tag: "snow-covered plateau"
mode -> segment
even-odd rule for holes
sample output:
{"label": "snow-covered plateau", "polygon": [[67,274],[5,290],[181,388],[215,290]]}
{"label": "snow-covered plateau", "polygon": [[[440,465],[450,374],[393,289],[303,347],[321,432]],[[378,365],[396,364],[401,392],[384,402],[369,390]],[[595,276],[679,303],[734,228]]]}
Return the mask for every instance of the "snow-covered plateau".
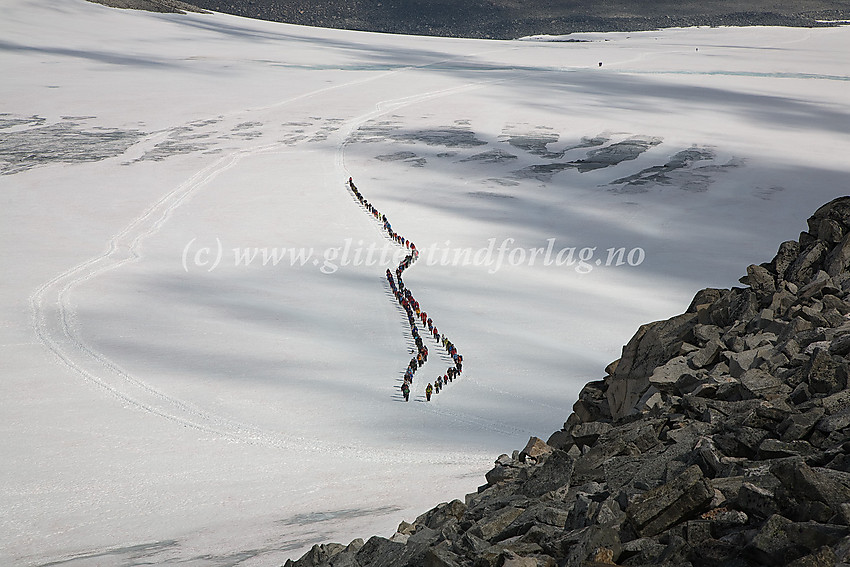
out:
{"label": "snow-covered plateau", "polygon": [[[154,564],[267,566],[299,556],[314,543],[391,534],[400,521],[476,489],[495,458],[561,428],[583,383],[599,379],[640,324],[681,313],[699,288],[735,285],[748,264],[769,261],[781,241],[796,238],[815,208],[847,191],[850,171],[850,28],[694,28],[635,33],[579,34],[566,38],[496,41],[397,36],[300,27],[215,14],[162,15],[109,8],[79,0],[0,0],[0,384],[0,564],[84,566]],[[430,359],[416,374],[409,403],[397,389],[413,348],[407,318],[391,294],[384,274],[404,255],[346,187],[348,177],[399,233],[415,242],[421,257],[403,276],[423,308],[463,355],[463,375],[426,403],[423,389],[450,361],[429,339]]]}

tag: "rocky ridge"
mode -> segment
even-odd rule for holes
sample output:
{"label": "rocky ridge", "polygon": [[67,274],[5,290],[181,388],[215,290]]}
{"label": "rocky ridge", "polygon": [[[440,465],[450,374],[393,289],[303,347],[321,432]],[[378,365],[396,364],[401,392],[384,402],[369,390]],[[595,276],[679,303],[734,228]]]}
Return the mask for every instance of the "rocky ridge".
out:
{"label": "rocky ridge", "polygon": [[819,567],[850,566],[850,288],[850,197],[841,197],[816,210],[798,241],[784,242],[771,262],[749,266],[741,288],[701,290],[683,315],[643,325],[623,349],[622,357],[608,366],[606,378],[586,384],[563,428],[545,441],[533,437],[522,451],[500,456],[477,493],[437,506],[410,523],[403,522],[391,539],[376,536],[348,544],[318,544],[297,561],[289,560],[284,567],[575,567],[630,566],[729,567],[759,566]]}
{"label": "rocky ridge", "polygon": [[384,0],[377,2],[352,0],[191,0],[198,8],[177,0],[88,0],[110,6],[165,12],[210,10],[246,17],[308,26],[400,34],[495,39],[511,39],[542,34],[561,35],[579,32],[636,31],[675,27],[708,26],[783,26],[804,27],[829,26],[850,18],[850,10],[845,0],[738,0],[734,2],[684,2],[680,0],[628,1],[600,0],[571,0],[567,1],[527,0],[518,3],[512,0]]}
{"label": "rocky ridge", "polygon": [[177,0],[88,0],[88,1],[111,7],[125,9],[132,9],[163,13],[174,13],[185,14],[186,12],[209,13],[205,10],[191,4]]}

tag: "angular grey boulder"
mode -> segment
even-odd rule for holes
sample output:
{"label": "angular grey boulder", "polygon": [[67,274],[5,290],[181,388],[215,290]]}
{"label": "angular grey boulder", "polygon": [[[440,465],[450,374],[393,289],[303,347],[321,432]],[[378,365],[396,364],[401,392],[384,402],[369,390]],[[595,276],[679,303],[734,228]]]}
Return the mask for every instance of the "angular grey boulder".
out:
{"label": "angular grey boulder", "polygon": [[702,512],[711,501],[714,495],[714,490],[697,465],[687,468],[684,472],[671,482],[651,490],[639,496],[626,510],[627,516],[639,534],[645,537],[655,535]]}

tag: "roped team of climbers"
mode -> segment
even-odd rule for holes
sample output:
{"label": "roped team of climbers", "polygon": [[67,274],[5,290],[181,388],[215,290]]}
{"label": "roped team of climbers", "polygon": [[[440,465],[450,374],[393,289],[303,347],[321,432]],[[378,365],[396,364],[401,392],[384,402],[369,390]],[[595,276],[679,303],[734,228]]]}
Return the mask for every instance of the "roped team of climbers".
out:
{"label": "roped team of climbers", "polygon": [[428,334],[443,347],[452,358],[454,365],[449,367],[444,375],[438,376],[433,385],[429,383],[425,388],[426,400],[430,401],[433,393],[437,393],[462,373],[462,357],[453,343],[445,335],[440,334],[432,319],[421,309],[418,301],[414,298],[410,289],[405,286],[401,276],[405,269],[411,266],[419,257],[419,252],[411,241],[394,232],[386,216],[382,214],[362,196],[350,176],[348,183],[350,189],[361,205],[379,221],[388,235],[393,241],[411,251],[399,264],[395,271],[395,278],[389,268],[386,272],[387,280],[396,299],[407,314],[412,336],[417,348],[417,353],[411,360],[405,372],[401,389],[405,401],[409,401],[410,390],[415,372],[424,365],[428,357],[428,349],[419,333],[417,321],[428,328]]}

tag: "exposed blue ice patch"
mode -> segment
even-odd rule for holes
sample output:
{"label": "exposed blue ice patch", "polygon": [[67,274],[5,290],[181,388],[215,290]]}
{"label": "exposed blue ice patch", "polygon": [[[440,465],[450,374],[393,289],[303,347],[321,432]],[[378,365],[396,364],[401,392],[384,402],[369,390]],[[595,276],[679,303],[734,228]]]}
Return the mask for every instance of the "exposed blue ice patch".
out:
{"label": "exposed blue ice patch", "polygon": [[381,516],[397,512],[402,509],[398,507],[386,506],[385,507],[369,508],[361,508],[334,510],[328,511],[297,514],[288,518],[278,521],[278,523],[285,525],[293,525],[302,526],[342,519],[349,519],[368,516]]}
{"label": "exposed blue ice patch", "polygon": [[74,163],[93,162],[121,155],[147,133],[140,131],[84,125],[85,119],[66,117],[59,122],[47,125],[45,119],[37,116],[21,117],[6,114],[0,116],[0,128],[8,128],[12,130],[0,136],[0,174],[6,175],[18,173],[35,167],[57,163]]}

